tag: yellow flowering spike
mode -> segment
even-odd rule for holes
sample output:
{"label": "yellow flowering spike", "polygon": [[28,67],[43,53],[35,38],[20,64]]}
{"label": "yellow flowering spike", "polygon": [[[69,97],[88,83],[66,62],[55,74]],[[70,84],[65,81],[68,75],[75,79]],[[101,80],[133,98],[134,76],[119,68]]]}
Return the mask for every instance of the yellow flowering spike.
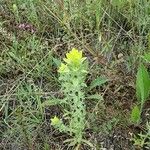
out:
{"label": "yellow flowering spike", "polygon": [[66,72],[70,71],[69,70],[68,66],[63,63],[61,63],[61,65],[58,70],[59,73]]}
{"label": "yellow flowering spike", "polygon": [[70,52],[66,54],[66,58],[64,58],[64,61],[69,64],[72,63],[76,65],[80,64],[83,60],[82,55],[82,51],[78,51],[77,49],[73,48]]}
{"label": "yellow flowering spike", "polygon": [[74,60],[72,59],[76,59],[80,60],[82,57],[82,51],[78,51],[77,49],[73,48],[70,52],[66,54],[67,59]]}
{"label": "yellow flowering spike", "polygon": [[56,116],[55,117],[51,119],[51,125],[56,125],[60,123],[60,119]]}

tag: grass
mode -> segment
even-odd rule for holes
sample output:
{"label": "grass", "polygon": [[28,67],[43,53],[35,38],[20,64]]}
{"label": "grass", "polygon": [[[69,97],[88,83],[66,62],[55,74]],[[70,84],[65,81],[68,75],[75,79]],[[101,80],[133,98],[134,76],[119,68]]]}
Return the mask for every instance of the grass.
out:
{"label": "grass", "polygon": [[[84,137],[94,144],[96,149],[104,148],[109,149],[112,145],[116,148],[121,149],[135,149],[134,143],[127,139],[132,139],[129,133],[136,135],[141,132],[147,131],[145,122],[149,121],[149,101],[144,108],[143,115],[143,122],[137,127],[131,124],[129,118],[132,106],[136,103],[135,90],[135,78],[141,55],[149,51],[150,45],[150,2],[146,0],[136,0],[132,1],[120,0],[106,1],[108,0],[85,0],[81,1],[57,0],[53,1],[29,0],[1,0],[0,5],[0,100],[0,135],[1,143],[0,147],[3,149],[28,149],[32,150],[41,149],[46,150],[53,149],[67,149],[68,145],[62,142],[68,138],[65,134],[60,133],[50,125],[50,118],[55,115],[62,116],[62,111],[61,106],[55,106],[43,108],[41,103],[54,97],[61,97],[60,86],[58,79],[57,69],[66,52],[75,47],[83,51],[84,55],[88,57],[90,69],[86,82],[88,86],[96,78],[102,76],[108,79],[107,83],[92,89],[85,94],[90,95],[96,93],[102,96],[103,100],[86,99],[87,113],[87,125]],[[119,139],[119,134],[123,138],[122,145],[116,144]],[[112,137],[114,143],[107,145]],[[91,149],[84,145],[81,149]],[[19,27],[23,23],[24,27]],[[118,138],[114,138],[113,135]]]}

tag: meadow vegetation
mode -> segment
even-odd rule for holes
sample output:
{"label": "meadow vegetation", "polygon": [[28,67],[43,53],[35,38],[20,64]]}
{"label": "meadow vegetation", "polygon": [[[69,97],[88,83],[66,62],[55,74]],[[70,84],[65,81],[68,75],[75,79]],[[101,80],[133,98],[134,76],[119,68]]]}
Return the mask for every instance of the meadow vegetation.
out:
{"label": "meadow vegetation", "polygon": [[97,150],[105,149],[110,150],[121,150],[150,149],[150,79],[149,75],[150,67],[150,1],[146,0],[24,0],[0,0],[0,149],[5,150]]}

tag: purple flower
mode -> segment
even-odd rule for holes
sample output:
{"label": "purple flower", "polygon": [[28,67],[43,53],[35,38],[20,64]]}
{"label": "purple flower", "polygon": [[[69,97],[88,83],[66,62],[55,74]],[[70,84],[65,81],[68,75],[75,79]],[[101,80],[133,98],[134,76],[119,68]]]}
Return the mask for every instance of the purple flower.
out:
{"label": "purple flower", "polygon": [[18,25],[17,28],[21,30],[28,31],[32,32],[30,33],[35,33],[36,30],[35,29],[33,26],[33,25],[26,23],[22,23]]}

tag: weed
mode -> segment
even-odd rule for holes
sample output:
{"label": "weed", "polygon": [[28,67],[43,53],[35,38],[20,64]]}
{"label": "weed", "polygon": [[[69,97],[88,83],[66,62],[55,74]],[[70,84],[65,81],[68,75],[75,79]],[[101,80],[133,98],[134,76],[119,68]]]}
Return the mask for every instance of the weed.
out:
{"label": "weed", "polygon": [[52,125],[58,129],[60,130],[58,131],[69,133],[72,137],[73,135],[73,139],[68,139],[63,142],[70,142],[69,146],[80,145],[82,141],[90,145],[88,141],[84,140],[83,139],[83,134],[85,127],[86,107],[85,109],[84,99],[85,101],[84,89],[86,85],[84,81],[85,80],[85,76],[87,73],[87,68],[84,62],[86,58],[82,56],[82,51],[78,51],[77,49],[73,48],[70,52],[66,54],[66,58],[62,59],[64,60],[66,64],[62,63],[58,70],[60,74],[59,80],[61,81],[61,89],[64,95],[64,98],[61,103],[62,104],[64,105],[64,112],[65,112],[64,116],[65,120],[68,120],[68,125],[65,125],[62,121],[62,120],[55,116],[55,117],[51,119],[51,125]]}
{"label": "weed", "polygon": [[[138,69],[136,83],[136,92],[137,98],[139,102],[140,108],[136,105],[132,110],[131,119],[134,123],[138,123],[140,122],[140,118],[144,104],[149,96],[150,92],[150,79],[149,74],[147,70],[143,64],[141,64]],[[147,58],[147,55],[144,57]]]}
{"label": "weed", "polygon": [[143,148],[145,146],[146,149],[149,149],[150,147],[150,141],[149,143],[150,139],[150,126],[148,122],[147,122],[146,127],[145,131],[146,129],[145,133],[141,133],[136,136],[135,135],[132,139],[134,143],[134,145],[135,145],[139,148]]}

